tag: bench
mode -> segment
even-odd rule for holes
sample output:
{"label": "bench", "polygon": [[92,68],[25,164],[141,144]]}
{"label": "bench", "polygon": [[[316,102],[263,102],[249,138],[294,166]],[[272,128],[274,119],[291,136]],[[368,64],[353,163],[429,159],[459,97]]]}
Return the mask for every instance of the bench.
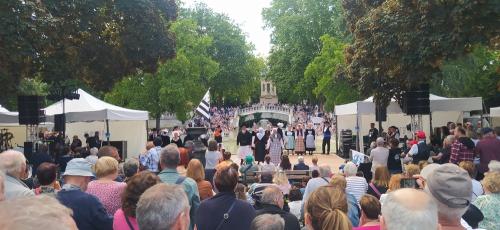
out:
{"label": "bench", "polygon": [[[296,182],[300,182],[302,181],[304,177],[310,177],[311,175],[311,171],[307,170],[285,170],[285,174],[286,174],[289,181]],[[257,172],[248,172],[245,178],[245,175],[241,175],[238,181],[244,184],[250,184],[258,182],[259,178],[260,175],[264,173],[271,173],[269,172],[255,171]]]}

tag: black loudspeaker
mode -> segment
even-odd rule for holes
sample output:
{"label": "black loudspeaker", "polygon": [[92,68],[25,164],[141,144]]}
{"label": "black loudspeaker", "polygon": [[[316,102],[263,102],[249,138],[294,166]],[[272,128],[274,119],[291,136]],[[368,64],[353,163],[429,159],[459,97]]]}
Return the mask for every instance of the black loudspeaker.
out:
{"label": "black loudspeaker", "polygon": [[45,121],[45,115],[43,110],[41,110],[44,98],[45,97],[39,96],[18,96],[19,124],[26,125],[36,125],[40,123]]}
{"label": "black loudspeaker", "polygon": [[24,142],[24,155],[27,160],[31,163],[32,159],[33,151],[33,146],[34,148],[33,142]]}
{"label": "black loudspeaker", "polygon": [[387,107],[380,106],[376,106],[376,121],[386,121],[387,119]]}
{"label": "black loudspeaker", "polygon": [[54,131],[58,132],[62,132],[65,131],[65,118],[64,114],[56,114],[54,117]]}
{"label": "black loudspeaker", "polygon": [[404,93],[403,98],[402,108],[403,112],[409,115],[426,114],[430,114],[430,110],[429,89],[429,84],[422,84],[417,87],[411,89]]}

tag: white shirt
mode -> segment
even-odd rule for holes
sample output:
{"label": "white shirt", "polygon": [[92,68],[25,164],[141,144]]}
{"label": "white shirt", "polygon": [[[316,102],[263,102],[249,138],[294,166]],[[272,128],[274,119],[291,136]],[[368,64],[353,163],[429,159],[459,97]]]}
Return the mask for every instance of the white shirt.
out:
{"label": "white shirt", "polygon": [[346,178],[347,185],[346,188],[346,192],[352,194],[356,199],[358,203],[364,194],[366,194],[368,187],[368,182],[367,184],[365,177],[351,176]]}
{"label": "white shirt", "polygon": [[303,201],[306,201],[309,195],[314,191],[321,186],[330,184],[329,183],[329,179],[331,178],[325,177],[316,177],[318,178],[313,178],[309,180],[306,186],[303,197]]}
{"label": "white shirt", "polygon": [[474,179],[472,179],[472,197],[471,202],[474,202],[478,196],[485,194],[482,186],[480,182]]}
{"label": "white shirt", "polygon": [[271,162],[268,164],[265,162],[260,165],[260,171],[265,172],[272,172],[276,171],[277,168],[276,168],[275,164]]}
{"label": "white shirt", "polygon": [[215,168],[219,162],[219,161],[222,157],[222,154],[218,151],[207,151],[205,155],[206,160],[206,164],[205,169],[215,169]]}
{"label": "white shirt", "polygon": [[410,149],[408,153],[411,155],[415,155],[418,154],[418,145],[419,144],[423,142],[424,142],[423,139],[422,141],[418,141],[418,143],[418,144],[417,144],[414,144]]}
{"label": "white shirt", "polygon": [[389,149],[388,149],[384,147],[376,147],[375,149],[371,150],[370,155],[370,160],[372,161],[372,165],[371,172],[374,173],[375,173],[375,169],[380,166],[384,166],[387,167],[387,162],[389,154]]}
{"label": "white shirt", "polygon": [[288,203],[288,205],[290,209],[290,213],[294,215],[299,219],[301,218],[301,206],[302,200],[298,200],[300,201],[293,201]]}

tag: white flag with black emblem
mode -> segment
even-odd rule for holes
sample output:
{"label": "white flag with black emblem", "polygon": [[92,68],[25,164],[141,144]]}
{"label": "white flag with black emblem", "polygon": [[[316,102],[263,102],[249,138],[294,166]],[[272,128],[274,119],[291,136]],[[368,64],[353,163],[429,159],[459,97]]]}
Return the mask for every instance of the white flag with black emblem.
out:
{"label": "white flag with black emblem", "polygon": [[210,107],[210,94],[208,89],[207,91],[200,103],[196,109],[197,112],[207,120],[210,120],[210,115],[209,111]]}

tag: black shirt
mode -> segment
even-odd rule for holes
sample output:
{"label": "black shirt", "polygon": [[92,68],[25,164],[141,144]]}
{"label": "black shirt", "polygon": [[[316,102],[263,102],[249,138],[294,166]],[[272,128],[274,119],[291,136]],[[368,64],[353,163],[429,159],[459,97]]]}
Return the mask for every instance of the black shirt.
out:
{"label": "black shirt", "polygon": [[251,145],[252,141],[252,134],[248,131],[244,133],[240,132],[239,131],[237,138],[237,145],[242,146],[244,146]]}
{"label": "black shirt", "polygon": [[402,171],[402,167],[401,162],[400,155],[402,151],[401,148],[393,148],[389,149],[388,161],[387,162],[388,169],[391,171]]}

